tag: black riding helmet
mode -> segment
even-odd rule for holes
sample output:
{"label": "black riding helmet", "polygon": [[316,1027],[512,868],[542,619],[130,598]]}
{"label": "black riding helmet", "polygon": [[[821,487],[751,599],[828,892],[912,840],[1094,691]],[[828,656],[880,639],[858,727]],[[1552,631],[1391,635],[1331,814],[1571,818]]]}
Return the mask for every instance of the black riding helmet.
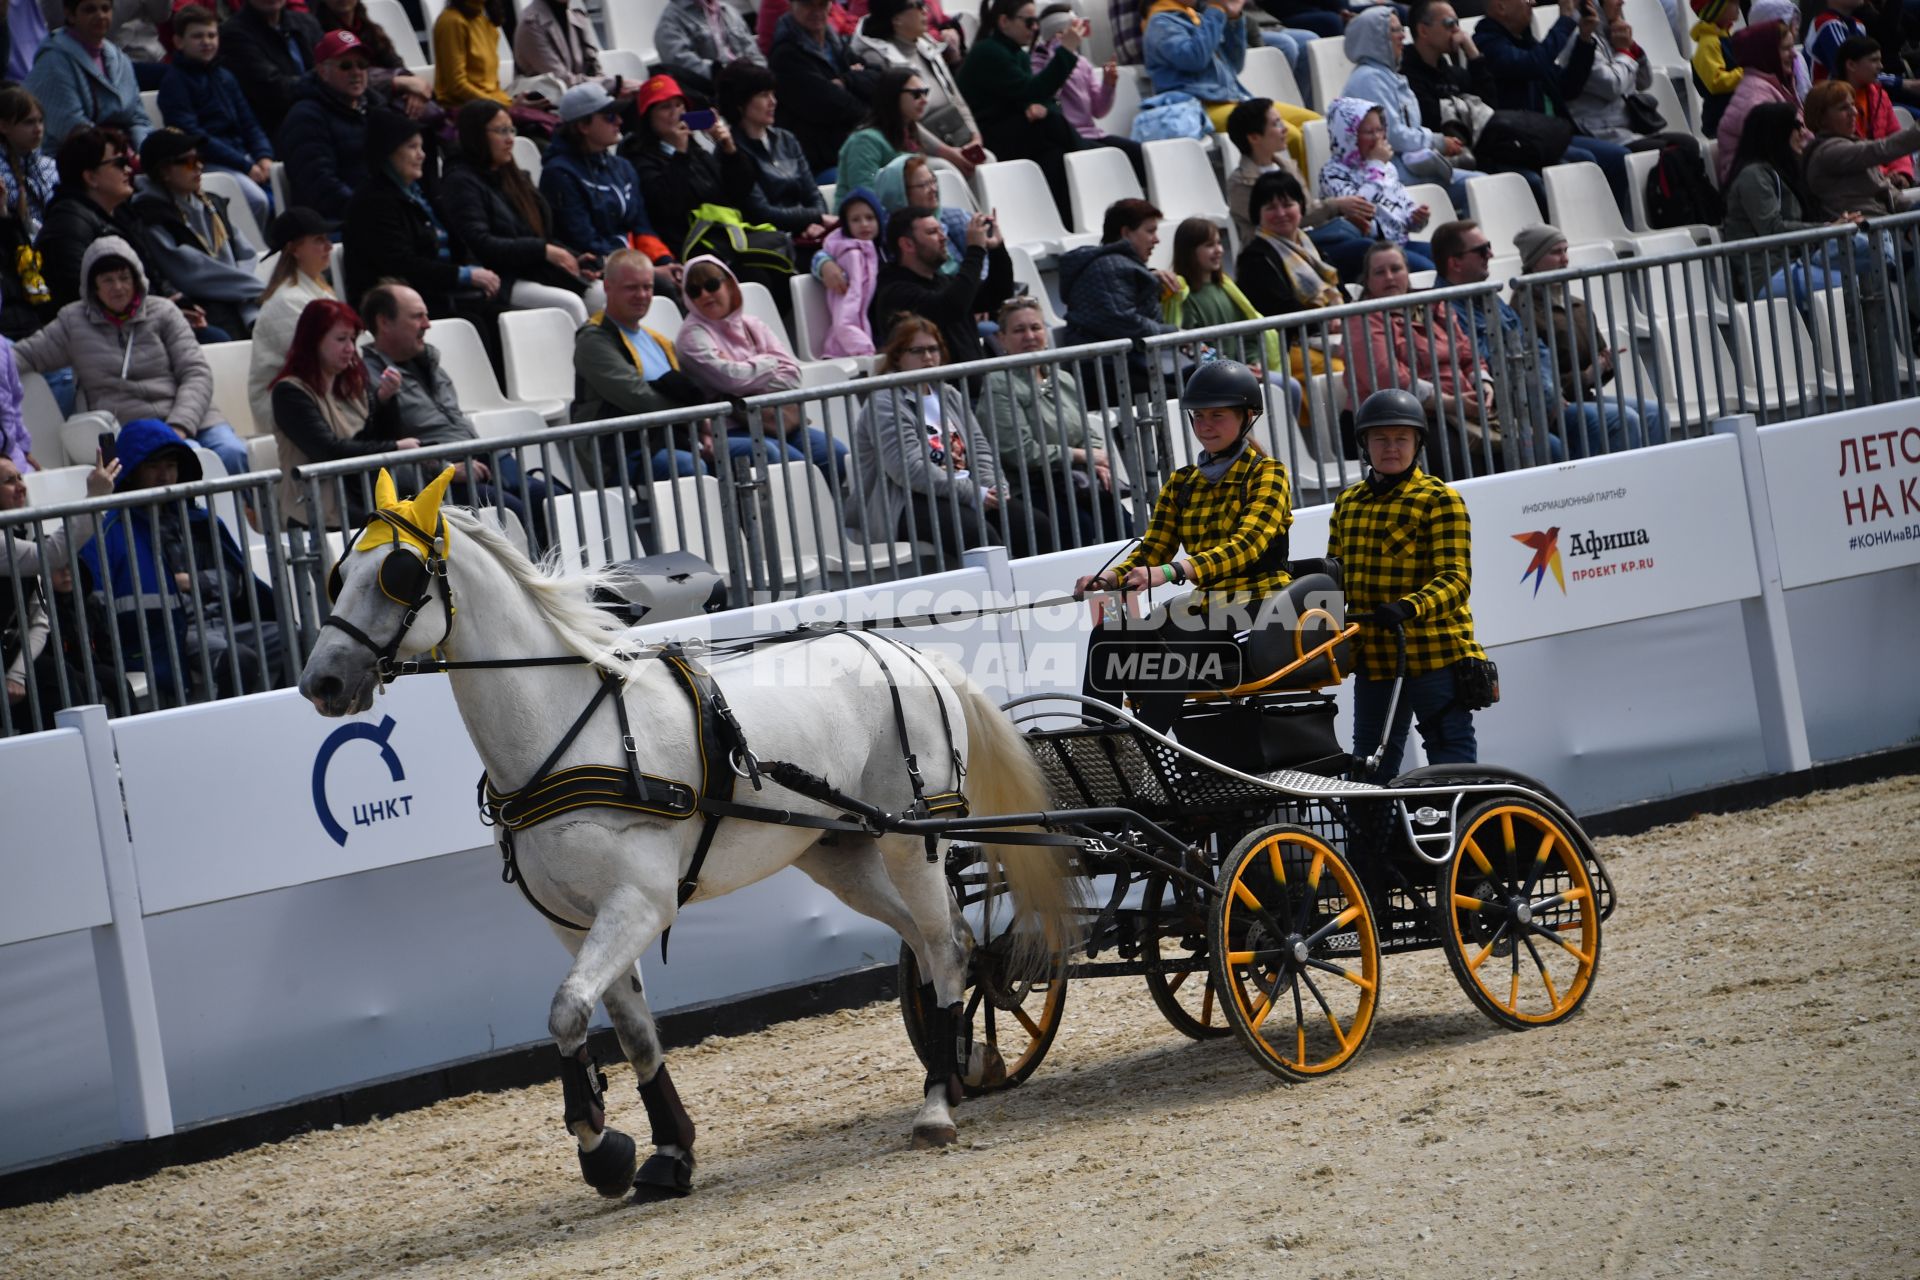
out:
{"label": "black riding helmet", "polygon": [[1354,436],[1364,449],[1366,432],[1376,427],[1401,426],[1412,428],[1416,433],[1416,451],[1426,443],[1428,420],[1425,409],[1410,391],[1389,387],[1372,393],[1359,408],[1354,424]]}
{"label": "black riding helmet", "polygon": [[1181,401],[1183,411],[1218,408],[1238,408],[1246,411],[1241,428],[1232,446],[1222,452],[1223,457],[1238,449],[1263,409],[1261,379],[1244,364],[1229,360],[1214,360],[1203,364],[1188,378]]}

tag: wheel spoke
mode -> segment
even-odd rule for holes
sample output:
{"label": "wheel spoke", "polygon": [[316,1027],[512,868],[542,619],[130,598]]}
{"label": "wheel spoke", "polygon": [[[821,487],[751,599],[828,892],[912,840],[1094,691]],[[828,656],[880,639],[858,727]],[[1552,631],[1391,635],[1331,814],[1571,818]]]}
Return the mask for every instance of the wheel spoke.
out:
{"label": "wheel spoke", "polygon": [[1557,893],[1529,904],[1529,910],[1536,915],[1557,906],[1585,900],[1591,897],[1590,889],[1575,887]]}
{"label": "wheel spoke", "polygon": [[1022,1008],[1016,1006],[1009,1011],[1028,1033],[1032,1037],[1037,1040],[1042,1034],[1041,1029],[1026,1013]]}
{"label": "wheel spoke", "polygon": [[[1549,996],[1550,1009],[1558,1009],[1560,1002],[1559,997],[1552,981],[1551,976],[1531,938],[1522,939],[1535,963],[1536,968]],[[1516,975],[1516,1002],[1517,1000],[1517,973]]]}
{"label": "wheel spoke", "polygon": [[1168,983],[1168,992],[1177,992],[1180,987],[1190,975],[1192,971],[1181,971],[1173,976]]}
{"label": "wheel spoke", "polygon": [[1287,882],[1284,865],[1283,848],[1282,842],[1275,840],[1268,847],[1268,860],[1274,878],[1280,885],[1285,886]]}
{"label": "wheel spoke", "polygon": [[1344,1050],[1350,1047],[1346,1032],[1341,1026],[1331,1006],[1317,986],[1306,973],[1302,972],[1300,978],[1314,997],[1332,1029],[1336,1039]]}
{"label": "wheel spoke", "polygon": [[1212,1026],[1214,999],[1214,989],[1210,980],[1203,989],[1202,1006],[1200,1021],[1202,1026]]}
{"label": "wheel spoke", "polygon": [[1469,959],[1467,966],[1470,971],[1476,971],[1480,966],[1493,951],[1509,927],[1510,922],[1504,920],[1478,954]]}
{"label": "wheel spoke", "polygon": [[1251,1029],[1257,1032],[1275,1006],[1275,1002],[1269,997],[1263,993],[1260,1001],[1249,1020]]}
{"label": "wheel spoke", "polygon": [[1359,903],[1354,903],[1321,926],[1305,939],[1305,943],[1310,948],[1336,929],[1343,927],[1361,914],[1362,909]]}
{"label": "wheel spoke", "polygon": [[1514,830],[1512,810],[1502,811],[1500,818],[1503,851],[1509,854],[1513,853],[1517,848]]}
{"label": "wheel spoke", "polygon": [[1551,827],[1542,828],[1542,839],[1526,878],[1517,896],[1524,898],[1530,896],[1548,862],[1548,857],[1554,843],[1555,832]]}
{"label": "wheel spoke", "polygon": [[1343,978],[1366,991],[1371,992],[1376,989],[1376,983],[1362,975],[1343,968],[1330,962],[1310,957],[1307,964],[1311,967]]}
{"label": "wheel spoke", "polygon": [[1489,909],[1491,905],[1485,900],[1456,892],[1452,896],[1453,905],[1457,909],[1478,912],[1483,912]]}
{"label": "wheel spoke", "polygon": [[1583,967],[1591,964],[1592,958],[1590,954],[1582,951],[1561,937],[1555,932],[1537,924],[1528,925],[1529,931],[1551,941],[1577,959]]}
{"label": "wheel spoke", "polygon": [[1257,912],[1266,910],[1263,905],[1246,886],[1243,880],[1236,878],[1233,882],[1233,892],[1235,897],[1250,909]]}
{"label": "wheel spoke", "polygon": [[1463,843],[1463,849],[1483,874],[1494,875],[1494,869],[1475,839],[1470,837]]}

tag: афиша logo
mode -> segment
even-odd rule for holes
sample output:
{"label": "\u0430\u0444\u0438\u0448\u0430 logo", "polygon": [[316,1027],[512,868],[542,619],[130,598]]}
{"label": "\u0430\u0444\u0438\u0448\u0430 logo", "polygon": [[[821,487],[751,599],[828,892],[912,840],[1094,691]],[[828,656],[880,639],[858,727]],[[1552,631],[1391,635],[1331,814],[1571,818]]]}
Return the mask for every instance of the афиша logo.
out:
{"label": "\u0430\u0444\u0438\u0448\u0430 logo", "polygon": [[[332,812],[327,797],[326,788],[328,769],[335,754],[349,742],[362,739],[376,743],[391,780],[395,783],[404,782],[406,775],[401,762],[389,741],[396,724],[392,717],[386,716],[376,725],[360,722],[343,725],[328,736],[316,755],[312,775],[312,796],[315,810],[323,828],[336,844],[344,847],[349,834]],[[351,815],[355,826],[369,826],[378,821],[410,815],[411,794],[375,797],[353,805]]]}
{"label": "\u0430\u0444\u0438\u0448\u0430 logo", "polygon": [[1533,595],[1537,596],[1547,571],[1551,571],[1563,596],[1566,588],[1558,541],[1560,529],[1556,526],[1544,531],[1510,535],[1516,541],[1530,548],[1535,553],[1519,579],[1523,584],[1530,576],[1533,580]]}

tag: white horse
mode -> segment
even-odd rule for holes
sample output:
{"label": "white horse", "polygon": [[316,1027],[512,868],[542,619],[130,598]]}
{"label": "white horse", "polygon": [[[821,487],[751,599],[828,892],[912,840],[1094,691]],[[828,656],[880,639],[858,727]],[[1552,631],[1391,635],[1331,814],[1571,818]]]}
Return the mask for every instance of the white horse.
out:
{"label": "white horse", "polygon": [[[411,502],[399,502],[384,471],[376,491],[378,513],[338,567],[334,612],[304,668],[299,689],[327,717],[365,711],[395,662],[436,650],[448,664],[455,699],[494,788],[524,787],[601,688],[601,671],[617,672],[641,770],[700,788],[701,764],[693,703],[664,661],[620,655],[623,625],[588,601],[600,576],[533,565],[506,539],[464,510],[440,508],[450,469]],[[694,1127],[671,1082],[638,975],[637,960],[676,917],[678,885],[690,865],[704,819],[675,820],[617,808],[583,806],[520,831],[512,838],[524,887],[541,908],[587,928],[553,927],[575,958],[551,1005],[549,1030],[562,1056],[567,1125],[577,1139],[583,1177],[603,1195],[649,1199],[686,1194],[692,1183]],[[838,635],[757,649],[712,668],[758,760],[800,762],[846,794],[899,814],[913,802],[884,663],[899,686],[900,709],[931,793],[965,787],[975,816],[1036,812],[1047,805],[1045,786],[1011,722],[957,667],[937,657]],[[935,991],[929,1070],[912,1134],[916,1148],[952,1142],[966,1032],[959,1021],[971,935],[945,880],[917,837],[838,832],[727,817],[719,822],[693,900],[731,893],[793,864],[856,910],[892,926],[912,949]],[[1056,850],[1026,847],[993,853],[1033,949],[1054,953],[1068,942],[1076,891]],[[585,1043],[594,1003],[602,1000],[636,1076],[652,1128],[654,1155],[639,1165],[633,1140],[607,1126]],[[625,764],[622,733],[611,697],[596,710],[555,767]],[[764,792],[741,791],[735,799],[833,819],[845,811],[767,781]],[[577,664],[474,669],[471,664],[531,657],[575,658]]]}

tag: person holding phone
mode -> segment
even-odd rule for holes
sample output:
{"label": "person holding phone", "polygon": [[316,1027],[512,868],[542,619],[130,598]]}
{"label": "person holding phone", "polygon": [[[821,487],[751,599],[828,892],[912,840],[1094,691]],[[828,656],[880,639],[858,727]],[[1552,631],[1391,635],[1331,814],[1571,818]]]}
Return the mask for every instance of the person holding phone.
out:
{"label": "person holding phone", "polygon": [[1001,159],[1030,159],[1040,166],[1065,224],[1072,219],[1064,156],[1087,145],[1062,112],[1058,96],[1081,61],[1079,53],[1088,25],[1076,19],[1060,29],[1051,59],[1036,73],[1030,51],[1038,38],[1039,24],[1035,0],[993,0],[986,11],[981,32],[960,70],[959,84],[978,121],[985,144]]}

